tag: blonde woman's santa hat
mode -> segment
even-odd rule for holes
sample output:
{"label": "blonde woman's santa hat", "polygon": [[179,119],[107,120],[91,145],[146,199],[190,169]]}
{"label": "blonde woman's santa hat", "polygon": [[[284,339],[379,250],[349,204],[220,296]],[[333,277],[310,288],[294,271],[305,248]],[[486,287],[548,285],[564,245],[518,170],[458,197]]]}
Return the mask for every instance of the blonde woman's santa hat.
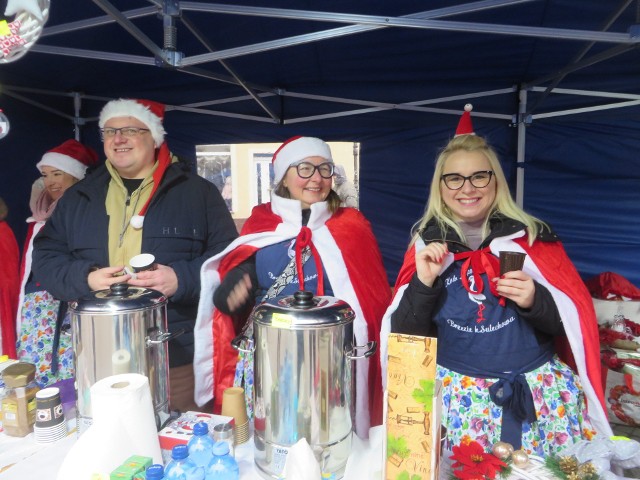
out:
{"label": "blonde woman's santa hat", "polygon": [[96,165],[98,160],[98,155],[93,149],[73,139],[64,142],[60,145],[46,152],[41,159],[36,165],[39,171],[42,171],[42,167],[47,166],[60,170],[80,180],[84,178],[88,167]]}
{"label": "blonde woman's santa hat", "polygon": [[329,145],[321,139],[313,137],[295,136],[285,141],[274,154],[272,160],[274,172],[274,184],[278,184],[281,181],[289,167],[305,158],[317,156],[324,158],[329,162],[334,163]]}
{"label": "blonde woman's santa hat", "polygon": [[150,100],[142,99],[122,99],[114,100],[107,103],[103,108],[100,114],[99,121],[99,127],[102,129],[107,121],[112,118],[121,117],[133,117],[145,124],[150,131],[155,143],[155,147],[158,148],[162,145],[166,132],[163,126],[163,122],[165,110],[165,105]]}
{"label": "blonde woman's santa hat", "polygon": [[455,136],[464,135],[475,135],[472,124],[471,117],[471,112],[473,108],[472,104],[469,103],[464,106],[464,112],[461,117],[456,131]]}

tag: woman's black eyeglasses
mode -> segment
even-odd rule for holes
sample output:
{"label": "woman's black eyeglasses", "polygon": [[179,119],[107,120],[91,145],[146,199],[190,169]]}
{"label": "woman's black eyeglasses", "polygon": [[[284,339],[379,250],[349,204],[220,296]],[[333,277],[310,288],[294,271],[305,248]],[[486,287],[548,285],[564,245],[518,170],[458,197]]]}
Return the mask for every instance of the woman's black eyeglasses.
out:
{"label": "woman's black eyeglasses", "polygon": [[302,162],[298,164],[292,166],[296,168],[299,177],[304,179],[311,178],[317,170],[322,178],[328,179],[332,177],[334,173],[334,164],[329,162],[323,163],[317,166],[307,162]]}
{"label": "woman's black eyeglasses", "polygon": [[458,190],[462,188],[467,180],[468,180],[474,188],[485,188],[490,182],[494,172],[490,170],[487,171],[478,171],[469,176],[465,176],[455,173],[445,174],[441,176],[441,180],[445,183],[446,187],[451,190]]}

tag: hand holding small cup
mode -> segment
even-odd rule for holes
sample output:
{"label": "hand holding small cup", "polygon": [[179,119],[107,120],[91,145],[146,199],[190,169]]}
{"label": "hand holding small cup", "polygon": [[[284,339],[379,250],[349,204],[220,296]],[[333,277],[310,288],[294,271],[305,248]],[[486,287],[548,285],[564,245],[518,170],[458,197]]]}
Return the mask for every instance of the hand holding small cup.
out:
{"label": "hand holding small cup", "polygon": [[[526,254],[522,252],[500,251],[500,278],[496,279],[497,283],[496,287],[499,294],[505,298],[511,300],[519,307],[524,309],[531,308],[535,295],[535,284],[531,276],[522,271],[524,264]],[[513,272],[507,276],[508,272]]]}

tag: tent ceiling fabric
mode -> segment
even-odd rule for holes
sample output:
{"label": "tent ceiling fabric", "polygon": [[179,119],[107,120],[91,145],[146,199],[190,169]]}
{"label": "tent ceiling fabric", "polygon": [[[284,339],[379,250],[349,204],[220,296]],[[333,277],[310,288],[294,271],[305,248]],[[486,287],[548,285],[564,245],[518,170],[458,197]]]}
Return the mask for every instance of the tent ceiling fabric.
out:
{"label": "tent ceiling fabric", "polygon": [[[232,5],[203,2],[120,0],[95,0],[64,9],[52,1],[50,19],[30,56],[56,63],[60,71],[82,70],[82,75],[64,75],[48,79],[46,90],[64,92],[79,90],[91,96],[108,97],[147,93],[145,78],[153,77],[153,86],[161,100],[178,109],[240,119],[285,124],[396,110],[420,113],[457,113],[461,102],[479,92],[508,89],[516,85],[548,86],[560,72],[593,62],[600,73],[598,85],[580,69],[566,76],[560,86],[585,90],[617,91],[614,78],[625,73],[625,62],[607,63],[607,55],[627,56],[630,64],[637,58],[636,1],[628,0],[620,3],[591,1],[487,0],[472,2],[431,1],[426,11],[423,2],[414,1],[322,2],[323,11],[317,11],[317,2],[271,1],[268,8],[244,2]],[[32,67],[32,59],[5,68],[19,83],[4,80],[5,90],[19,92],[21,87],[42,88],[42,79]],[[475,117],[487,115],[510,118],[514,113],[511,101],[497,106],[491,97],[485,109],[475,107]],[[577,108],[586,108],[601,104],[583,95],[569,103]],[[541,113],[555,110],[554,102],[533,102]],[[471,80],[480,88],[468,89]],[[544,85],[535,84],[537,79],[547,80]],[[37,92],[27,92],[33,100]]]}
{"label": "tent ceiling fabric", "polygon": [[[524,178],[524,208],[555,225],[584,277],[611,269],[640,284],[640,272],[615,253],[608,265],[593,257],[599,249],[618,243],[621,250],[638,247],[639,227],[628,227],[640,204],[639,194],[628,193],[613,217],[604,206],[590,209],[614,236],[592,239],[593,219],[587,213],[573,216],[572,208],[584,207],[585,186],[591,179],[638,180],[637,150],[640,77],[638,0],[574,0],[386,1],[237,0],[232,3],[120,0],[67,1],[51,0],[49,19],[39,40],[22,59],[0,66],[0,106],[13,120],[14,134],[0,141],[0,149],[14,157],[26,155],[29,161],[5,166],[19,181],[0,178],[1,195],[10,190],[9,200],[18,214],[27,217],[26,200],[35,162],[44,151],[75,133],[99,148],[94,122],[105,100],[121,97],[146,97],[168,104],[166,122],[171,149],[194,157],[194,143],[275,142],[297,133],[317,135],[329,140],[362,141],[361,206],[379,236],[391,282],[399,265],[411,225],[421,213],[435,154],[452,134],[464,103],[472,102],[475,130],[488,136],[500,154],[514,188]],[[400,218],[387,218],[390,204]],[[556,180],[559,170],[573,177]],[[28,136],[36,127],[40,134],[36,140]],[[582,177],[588,164],[589,180]]]}

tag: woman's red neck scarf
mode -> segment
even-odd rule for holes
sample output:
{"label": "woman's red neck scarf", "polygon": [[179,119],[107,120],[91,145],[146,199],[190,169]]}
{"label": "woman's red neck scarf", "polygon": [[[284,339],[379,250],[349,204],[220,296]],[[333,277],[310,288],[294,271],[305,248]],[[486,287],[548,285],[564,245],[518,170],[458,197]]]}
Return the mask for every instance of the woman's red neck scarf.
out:
{"label": "woman's red neck scarf", "polygon": [[[461,268],[461,282],[467,292],[474,295],[481,294],[484,288],[484,283],[481,274],[486,273],[490,283],[489,285],[491,293],[495,296],[500,298],[499,302],[501,306],[505,306],[505,299],[498,293],[496,285],[492,280],[499,276],[500,267],[499,266],[499,261],[496,256],[492,254],[489,247],[477,250],[458,253],[454,253],[454,261],[465,260]],[[470,267],[472,271],[471,276],[473,277],[475,290],[470,285],[468,272]]]}
{"label": "woman's red neck scarf", "polygon": [[322,262],[317,250],[312,241],[312,231],[307,226],[303,226],[300,231],[296,239],[295,249],[296,261],[296,265],[299,282],[300,290],[304,290],[304,277],[302,255],[304,248],[309,247],[314,259],[317,271],[317,296],[324,296],[324,290],[323,275]]}

